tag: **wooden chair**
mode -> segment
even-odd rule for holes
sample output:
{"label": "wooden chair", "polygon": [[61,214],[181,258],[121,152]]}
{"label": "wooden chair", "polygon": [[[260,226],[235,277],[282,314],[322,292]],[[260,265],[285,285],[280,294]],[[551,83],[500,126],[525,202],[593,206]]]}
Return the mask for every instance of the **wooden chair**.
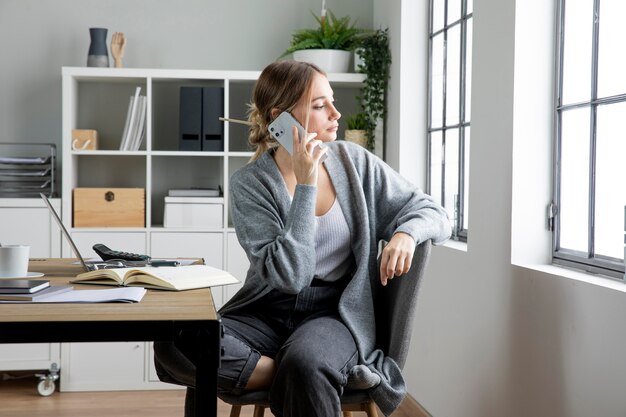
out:
{"label": "wooden chair", "polygon": [[[400,283],[402,278],[390,281],[383,292],[375,303],[377,328],[377,344],[384,352],[395,360],[402,370],[406,359],[407,351],[406,346],[402,348],[394,347],[392,341],[393,337],[399,337],[401,341],[406,334],[412,327],[412,319],[407,326],[393,321],[397,310],[406,308],[390,301],[394,299],[396,294],[400,291],[413,291],[416,295],[422,277],[430,256],[431,242],[427,240],[416,247],[410,273],[412,282],[407,282],[407,289]],[[242,406],[254,405],[253,417],[264,417],[265,409],[269,408],[268,391],[250,391],[238,396],[220,393],[219,398],[232,406],[230,417],[239,417]],[[377,408],[365,390],[345,391],[341,398],[341,405],[344,417],[352,417],[352,411],[365,412],[368,417],[378,417]],[[413,318],[414,309],[407,313]]]}
{"label": "wooden chair", "polygon": [[[268,391],[252,391],[239,396],[233,396],[220,394],[220,398],[225,402],[231,405],[230,417],[240,417],[241,410],[243,406],[254,406],[253,417],[265,417],[265,409],[269,408],[268,395]],[[365,412],[368,417],[378,417],[377,408],[375,404],[369,397],[365,391],[346,391],[341,399],[341,405],[344,417],[353,417],[352,412]]]}

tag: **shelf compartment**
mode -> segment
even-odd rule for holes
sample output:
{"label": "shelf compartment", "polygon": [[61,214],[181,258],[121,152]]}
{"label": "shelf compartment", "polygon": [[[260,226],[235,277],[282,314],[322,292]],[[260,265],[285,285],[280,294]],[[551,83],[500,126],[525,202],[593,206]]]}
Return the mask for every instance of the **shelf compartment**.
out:
{"label": "shelf compartment", "polygon": [[[147,92],[147,85],[145,79],[136,79],[116,79],[114,83],[109,79],[99,81],[91,79],[77,82],[77,94],[79,105],[75,110],[76,120],[72,129],[92,129],[98,131],[98,150],[119,150],[123,134],[130,99],[135,93],[136,87],[141,87],[140,94],[145,96]],[[146,150],[146,133],[139,149]]]}
{"label": "shelf compartment", "polygon": [[152,81],[152,133],[153,131],[152,149],[156,151],[179,151],[179,135],[180,87],[219,87],[224,88],[225,85],[224,80],[217,80],[177,79],[173,80],[165,79],[160,79]]}
{"label": "shelf compartment", "polygon": [[139,156],[121,155],[117,156],[108,154],[102,155],[95,154],[93,155],[84,155],[76,156],[76,163],[77,171],[75,187],[96,188],[108,187],[125,188],[146,188],[146,156]]}
{"label": "shelf compartment", "polygon": [[224,188],[224,159],[220,156],[211,156],[202,157],[184,156],[152,156],[152,179],[151,202],[152,211],[151,226],[162,226],[164,213],[164,198],[167,194],[169,189],[192,188]]}

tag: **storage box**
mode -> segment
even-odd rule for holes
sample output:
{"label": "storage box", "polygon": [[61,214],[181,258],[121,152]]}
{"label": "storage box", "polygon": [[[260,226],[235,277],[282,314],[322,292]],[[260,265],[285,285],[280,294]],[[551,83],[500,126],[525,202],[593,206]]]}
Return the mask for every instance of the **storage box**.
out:
{"label": "storage box", "polygon": [[165,197],[164,222],[164,227],[195,228],[219,228],[223,227],[223,197]]}
{"label": "storage box", "polygon": [[72,129],[72,150],[98,150],[98,133],[96,130],[86,129]]}
{"label": "storage box", "polygon": [[145,188],[74,188],[73,193],[73,227],[145,227]]}

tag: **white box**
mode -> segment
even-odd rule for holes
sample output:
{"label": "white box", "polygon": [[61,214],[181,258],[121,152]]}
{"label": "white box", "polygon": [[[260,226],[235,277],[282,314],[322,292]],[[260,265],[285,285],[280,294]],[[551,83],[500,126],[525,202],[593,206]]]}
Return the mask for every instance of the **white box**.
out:
{"label": "white box", "polygon": [[223,197],[165,197],[164,220],[164,227],[191,228],[223,228],[223,207],[224,201]]}

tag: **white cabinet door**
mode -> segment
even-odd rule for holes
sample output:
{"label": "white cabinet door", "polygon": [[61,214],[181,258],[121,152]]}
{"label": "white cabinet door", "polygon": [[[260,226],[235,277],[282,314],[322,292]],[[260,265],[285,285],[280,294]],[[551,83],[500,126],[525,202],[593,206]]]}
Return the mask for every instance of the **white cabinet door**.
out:
{"label": "white cabinet door", "polygon": [[244,250],[240,245],[237,239],[236,234],[231,232],[227,234],[227,270],[241,282],[241,284],[231,285],[224,287],[224,302],[228,301],[243,285],[248,270],[250,265]]}
{"label": "white cabinet door", "polygon": [[[0,244],[19,244],[30,245],[30,258],[60,257],[60,248],[61,236],[59,227],[54,221],[44,203],[41,199],[0,199]],[[60,199],[51,199],[53,205],[60,213]]]}
{"label": "white cabinet door", "polygon": [[125,390],[138,389],[142,387],[145,378],[144,371],[144,364],[145,342],[125,342],[123,343],[62,343],[62,354],[61,391]]}
{"label": "white cabinet door", "polygon": [[[61,254],[61,235],[60,230],[42,200],[38,198],[32,199],[10,198],[12,199],[0,199],[0,244],[22,244],[30,246],[30,258],[59,258]],[[58,365],[60,361],[60,343],[43,343],[41,344],[12,344],[0,345],[0,370],[40,370],[49,369],[53,363]],[[59,199],[49,199],[59,213],[61,204]]]}

